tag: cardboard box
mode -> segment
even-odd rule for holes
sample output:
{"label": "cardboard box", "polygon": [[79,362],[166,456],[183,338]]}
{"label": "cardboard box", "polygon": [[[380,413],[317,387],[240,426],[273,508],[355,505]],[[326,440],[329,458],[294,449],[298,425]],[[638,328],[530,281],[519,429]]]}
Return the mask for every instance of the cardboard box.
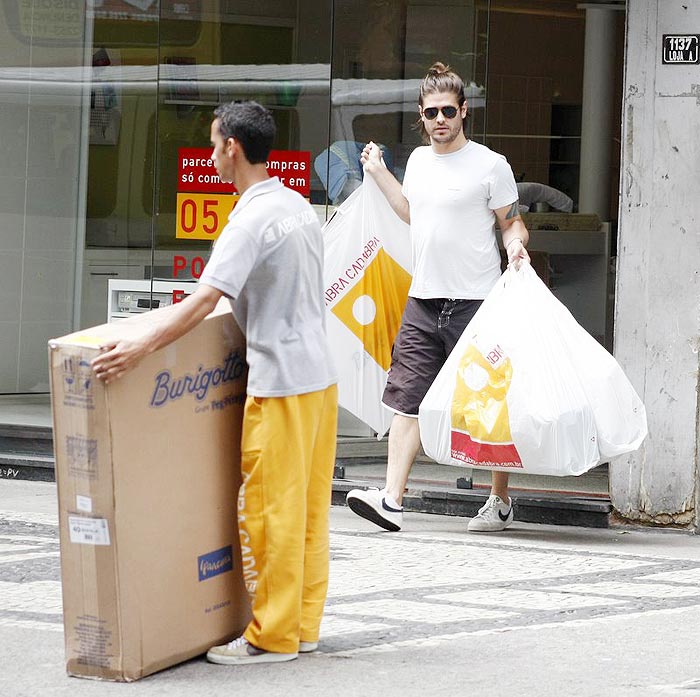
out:
{"label": "cardboard box", "polygon": [[237,522],[237,493],[240,482],[240,434],[246,386],[245,344],[226,300],[194,330],[176,342],[144,359],[134,370],[108,386],[95,379],[89,365],[100,344],[116,335],[137,337],[161,320],[170,307],[49,341],[49,351],[58,497],[67,672],[72,675],[102,679],[131,681],[190,658],[241,634],[249,619],[250,609],[242,574]]}

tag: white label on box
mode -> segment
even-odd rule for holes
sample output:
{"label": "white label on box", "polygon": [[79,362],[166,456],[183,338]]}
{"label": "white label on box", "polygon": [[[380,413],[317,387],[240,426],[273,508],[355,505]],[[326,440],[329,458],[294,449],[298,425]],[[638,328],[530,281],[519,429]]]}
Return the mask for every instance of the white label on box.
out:
{"label": "white label on box", "polygon": [[91,513],[92,511],[92,501],[90,497],[80,495],[76,495],[76,503],[77,509],[84,512]]}
{"label": "white label on box", "polygon": [[108,523],[107,519],[92,518],[77,516],[69,516],[68,518],[71,542],[78,544],[100,545],[109,546],[110,542]]}

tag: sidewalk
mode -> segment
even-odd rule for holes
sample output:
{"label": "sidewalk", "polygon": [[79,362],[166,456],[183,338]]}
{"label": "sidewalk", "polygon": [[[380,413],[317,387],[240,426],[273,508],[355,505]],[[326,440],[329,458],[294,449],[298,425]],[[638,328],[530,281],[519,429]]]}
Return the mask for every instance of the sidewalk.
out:
{"label": "sidewalk", "polygon": [[515,523],[506,532],[490,535],[467,534],[465,518],[408,513],[401,533],[383,533],[342,507],[331,508],[331,581],[320,651],[288,664],[228,668],[211,666],[199,658],[127,686],[66,678],[64,673],[60,602],[55,485],[36,482],[0,481],[0,641],[5,665],[0,675],[0,694],[9,697],[111,695],[219,696],[288,694],[308,697],[381,694],[406,696],[454,694],[533,696],[613,696],[682,695],[700,687],[695,637],[700,635],[700,539],[687,533],[632,529],[592,529]]}

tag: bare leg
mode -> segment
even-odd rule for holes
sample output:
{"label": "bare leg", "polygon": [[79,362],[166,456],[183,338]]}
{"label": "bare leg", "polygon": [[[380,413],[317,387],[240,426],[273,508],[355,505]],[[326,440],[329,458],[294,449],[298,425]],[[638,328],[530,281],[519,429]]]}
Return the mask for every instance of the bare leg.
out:
{"label": "bare leg", "polygon": [[491,493],[500,497],[504,503],[508,504],[509,498],[508,487],[509,473],[498,471],[492,471],[492,488]]}
{"label": "bare leg", "polygon": [[386,480],[386,491],[401,506],[406,485],[412,465],[418,453],[420,445],[420,436],[418,419],[396,414],[392,420],[388,442],[388,460]]}

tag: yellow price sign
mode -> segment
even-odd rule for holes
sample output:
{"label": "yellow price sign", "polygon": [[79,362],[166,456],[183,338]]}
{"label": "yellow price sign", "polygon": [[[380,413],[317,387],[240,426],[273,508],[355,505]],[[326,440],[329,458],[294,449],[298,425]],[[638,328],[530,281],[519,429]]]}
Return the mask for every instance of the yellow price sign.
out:
{"label": "yellow price sign", "polygon": [[220,235],[226,224],[230,213],[241,195],[186,193],[177,193],[176,227],[176,238],[181,239],[214,240]]}

